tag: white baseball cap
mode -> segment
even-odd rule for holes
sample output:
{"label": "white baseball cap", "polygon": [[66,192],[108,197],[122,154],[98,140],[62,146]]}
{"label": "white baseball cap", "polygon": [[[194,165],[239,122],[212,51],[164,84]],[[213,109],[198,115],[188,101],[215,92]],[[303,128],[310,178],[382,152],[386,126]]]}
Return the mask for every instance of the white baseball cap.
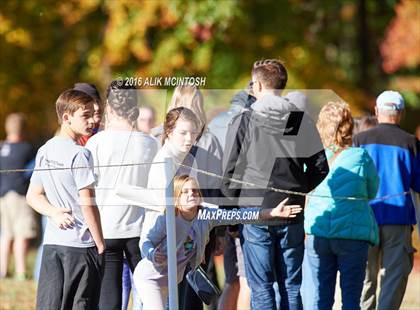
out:
{"label": "white baseball cap", "polygon": [[388,90],[383,92],[377,97],[376,101],[376,105],[378,109],[383,110],[403,110],[405,105],[404,100],[402,96],[399,92],[390,90]]}

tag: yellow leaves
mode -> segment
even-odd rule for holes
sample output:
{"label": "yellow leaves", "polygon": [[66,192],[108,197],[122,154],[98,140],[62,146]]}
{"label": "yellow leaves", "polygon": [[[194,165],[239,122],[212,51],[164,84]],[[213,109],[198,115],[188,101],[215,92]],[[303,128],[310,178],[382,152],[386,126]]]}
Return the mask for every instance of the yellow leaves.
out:
{"label": "yellow leaves", "polygon": [[347,4],[343,4],[340,11],[340,15],[342,20],[348,22],[352,20],[356,14],[357,8],[355,4],[353,3],[345,3]]}
{"label": "yellow leaves", "polygon": [[17,46],[26,48],[31,46],[32,42],[32,37],[29,31],[21,27],[15,28],[11,21],[1,14],[0,15],[0,35],[4,35],[6,42]]}
{"label": "yellow leaves", "polygon": [[150,61],[153,56],[145,41],[144,37],[149,27],[153,26],[156,22],[156,13],[161,5],[159,1],[141,1],[137,2],[129,1],[116,1],[108,0],[105,6],[109,16],[104,35],[104,44],[107,52],[106,55],[110,65],[116,65],[123,64],[128,58],[131,52],[135,57],[141,61]]}
{"label": "yellow leaves", "polygon": [[152,53],[151,51],[147,46],[145,40],[144,40],[140,38],[135,38],[137,39],[132,40],[130,44],[130,49],[133,54],[134,54],[136,58],[143,62],[150,61],[152,57]]}
{"label": "yellow leaves", "polygon": [[[231,8],[233,4],[229,1],[223,2],[224,7],[220,6],[218,2],[208,0],[199,2],[168,1],[164,0],[143,1],[121,0],[106,0],[103,5],[104,11],[108,18],[103,36],[104,56],[110,67],[126,66],[133,68],[140,65],[151,75],[169,75],[175,72],[204,72],[210,69],[212,56],[217,33],[221,33],[222,24],[228,25],[232,16]],[[262,42],[268,47],[273,46],[271,37]],[[139,63],[128,63],[134,59]]]}
{"label": "yellow leaves", "polygon": [[32,37],[29,31],[21,27],[15,28],[14,27],[11,21],[1,14],[0,15],[0,35],[4,35],[5,40],[9,43],[21,47],[29,47],[32,43]]}
{"label": "yellow leaves", "polygon": [[284,51],[283,57],[287,60],[286,67],[288,67],[292,66],[296,68],[305,67],[310,60],[310,55],[305,48],[299,45],[292,45],[285,48]]}
{"label": "yellow leaves", "polygon": [[126,49],[130,35],[130,25],[125,22],[125,15],[123,11],[118,11],[111,17],[110,21],[107,26],[105,32],[105,37],[104,43],[107,57],[111,65],[115,65],[123,63],[126,58],[128,54]]}
{"label": "yellow leaves", "polygon": [[183,54],[181,53],[176,53],[171,59],[171,63],[174,68],[176,69],[180,69],[185,63],[185,59]]}
{"label": "yellow leaves", "polygon": [[5,34],[5,38],[7,42],[18,46],[28,48],[32,44],[32,40],[31,36],[29,32],[22,28],[19,28],[11,30]]}
{"label": "yellow leaves", "polygon": [[132,4],[127,10],[129,11],[127,19],[127,22],[130,23],[131,35],[136,36],[143,36],[146,32],[148,28],[155,25],[157,21],[156,14],[157,9],[158,11],[158,1],[146,1],[148,2],[141,3],[141,6],[138,2],[133,8]]}
{"label": "yellow leaves", "polygon": [[306,54],[305,50],[301,47],[300,46],[296,46],[291,49],[291,52],[295,60],[296,59],[297,61],[301,61],[305,58]]}
{"label": "yellow leaves", "polygon": [[95,68],[99,67],[99,66],[101,62],[100,53],[97,52],[99,51],[95,51],[90,54],[88,58],[88,63],[90,67],[94,69]]}
{"label": "yellow leaves", "polygon": [[69,1],[64,1],[59,4],[58,8],[58,12],[62,18],[63,22],[66,26],[70,26],[78,22],[87,15],[93,11],[99,6],[100,0],[73,0]]}
{"label": "yellow leaves", "polygon": [[161,11],[161,15],[160,20],[159,22],[162,28],[168,28],[174,26],[178,21],[179,17],[176,13],[174,9],[173,11],[170,6],[162,6]]}
{"label": "yellow leaves", "polygon": [[11,24],[10,20],[6,19],[1,13],[0,16],[0,35],[5,33],[9,31],[11,28]]}
{"label": "yellow leaves", "polygon": [[260,39],[259,38],[260,43],[260,46],[265,49],[269,49],[273,47],[275,43],[276,40],[274,36],[272,35],[262,35]]}
{"label": "yellow leaves", "polygon": [[174,65],[180,65],[183,60],[179,55],[181,54],[181,50],[180,45],[176,38],[172,37],[167,37],[161,41],[155,53],[153,61],[150,67],[152,75],[170,75],[173,71]]}
{"label": "yellow leaves", "polygon": [[192,64],[195,70],[203,72],[205,72],[209,70],[211,64],[212,54],[212,45],[208,43],[204,44],[202,44],[197,48],[194,50]]}

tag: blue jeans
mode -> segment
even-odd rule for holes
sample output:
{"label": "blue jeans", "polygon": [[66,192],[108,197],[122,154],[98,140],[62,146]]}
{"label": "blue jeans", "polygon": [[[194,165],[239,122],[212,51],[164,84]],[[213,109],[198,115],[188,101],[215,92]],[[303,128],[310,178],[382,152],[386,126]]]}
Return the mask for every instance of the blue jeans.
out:
{"label": "blue jeans", "polygon": [[305,270],[312,272],[309,276],[310,280],[307,283],[305,275],[305,290],[309,291],[307,295],[304,291],[305,304],[305,308],[312,309],[333,309],[337,272],[340,271],[340,285],[342,296],[342,309],[360,309],[360,300],[364,281],[368,250],[368,241],[337,239],[328,239],[307,234],[305,248]]}
{"label": "blue jeans", "polygon": [[128,305],[130,297],[130,292],[132,292],[132,309],[135,310],[141,310],[141,305],[137,291],[133,283],[133,278],[132,280],[133,275],[130,269],[129,263],[128,262],[126,258],[125,257],[123,263],[122,286],[122,310],[127,310]]}
{"label": "blue jeans", "polygon": [[294,224],[296,225],[280,226],[244,225],[243,234],[245,240],[243,248],[246,274],[251,291],[251,308],[256,310],[261,309],[267,310],[276,309],[276,305],[275,294],[273,285],[276,281],[279,287],[280,299],[280,307],[282,310],[293,309],[302,310],[302,302],[300,292],[300,288],[302,280],[302,264],[304,252],[304,233],[303,224]]}

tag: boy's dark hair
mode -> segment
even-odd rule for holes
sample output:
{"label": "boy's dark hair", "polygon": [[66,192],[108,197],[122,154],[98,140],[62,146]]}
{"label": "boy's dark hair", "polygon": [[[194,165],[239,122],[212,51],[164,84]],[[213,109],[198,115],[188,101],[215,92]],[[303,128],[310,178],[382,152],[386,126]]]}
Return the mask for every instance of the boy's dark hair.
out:
{"label": "boy's dark hair", "polygon": [[119,116],[132,123],[136,121],[139,115],[137,89],[133,87],[126,86],[120,81],[114,80],[108,87],[106,93],[107,103],[115,113]]}
{"label": "boy's dark hair", "polygon": [[267,59],[265,60],[260,60],[255,62],[253,66],[252,72],[252,76],[253,76],[268,89],[275,89],[279,90],[284,89],[287,83],[288,76],[287,71],[283,64],[279,60],[273,59]]}
{"label": "boy's dark hair", "polygon": [[80,108],[84,108],[87,106],[91,106],[93,110],[94,99],[92,97],[81,91],[72,89],[68,89],[61,94],[58,98],[56,102],[56,110],[58,118],[59,124],[62,124],[62,118],[64,113],[68,113],[72,115]]}

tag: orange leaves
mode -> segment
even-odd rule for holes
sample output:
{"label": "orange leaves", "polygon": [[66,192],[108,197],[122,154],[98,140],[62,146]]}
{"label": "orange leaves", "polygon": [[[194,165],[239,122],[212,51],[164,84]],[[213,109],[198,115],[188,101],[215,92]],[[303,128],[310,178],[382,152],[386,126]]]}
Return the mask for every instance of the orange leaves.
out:
{"label": "orange leaves", "polygon": [[402,68],[414,68],[420,65],[420,1],[404,0],[396,6],[396,16],[388,28],[385,39],[382,43],[380,48],[383,59],[383,69],[388,73],[392,73]]}

